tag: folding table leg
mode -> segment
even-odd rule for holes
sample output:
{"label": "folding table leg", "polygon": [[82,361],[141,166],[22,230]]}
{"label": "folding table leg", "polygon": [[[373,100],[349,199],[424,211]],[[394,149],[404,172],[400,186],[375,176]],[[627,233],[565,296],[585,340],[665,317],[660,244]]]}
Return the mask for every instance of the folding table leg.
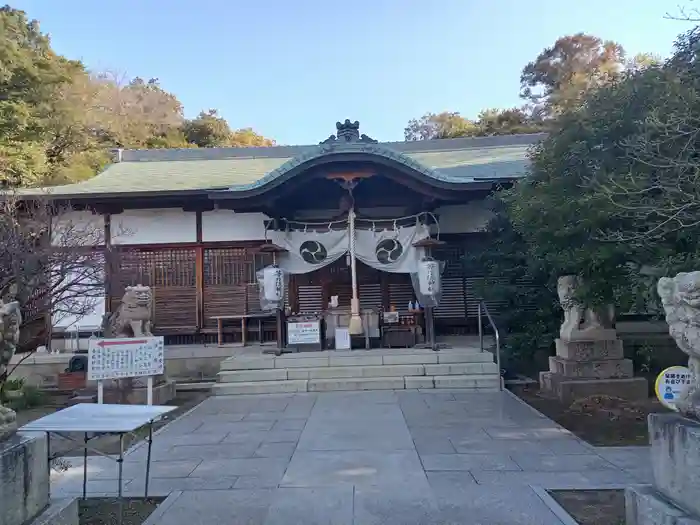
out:
{"label": "folding table leg", "polygon": [[145,486],[145,492],[144,497],[147,498],[148,496],[149,483],[151,462],[152,446],[153,434],[153,421],[149,425],[149,433],[148,440],[147,459],[146,469]]}
{"label": "folding table leg", "polygon": [[117,461],[118,463],[118,524],[122,525],[123,521],[123,505],[124,501],[123,494],[123,473],[124,451],[123,442],[124,434],[119,434],[119,457]]}
{"label": "folding table leg", "polygon": [[87,499],[86,498],[87,490],[87,474],[88,452],[88,433],[86,432],[84,433],[83,454],[83,458],[84,462],[83,467],[83,500]]}

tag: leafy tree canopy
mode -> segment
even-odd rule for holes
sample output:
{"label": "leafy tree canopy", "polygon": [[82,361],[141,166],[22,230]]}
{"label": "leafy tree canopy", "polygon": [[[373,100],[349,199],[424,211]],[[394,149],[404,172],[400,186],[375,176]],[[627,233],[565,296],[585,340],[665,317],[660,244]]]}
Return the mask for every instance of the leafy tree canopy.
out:
{"label": "leafy tree canopy", "polygon": [[156,79],[124,79],[115,75],[90,73],[79,61],[70,60],[55,53],[47,36],[41,32],[38,21],[28,19],[25,12],[7,6],[0,8],[0,150],[0,184],[13,187],[58,184],[90,178],[109,161],[111,148],[150,148],[272,145],[272,141],[247,128],[231,131],[227,122],[214,111],[204,112],[190,122],[184,118],[182,105],[175,95],[164,90]]}
{"label": "leafy tree canopy", "polygon": [[509,109],[488,109],[481,112],[475,120],[470,120],[463,117],[457,112],[427,113],[418,119],[411,119],[404,131],[405,140],[409,141],[448,138],[502,135],[521,133],[536,133],[543,130],[543,123],[539,120],[532,117],[525,109],[519,108]]}
{"label": "leafy tree canopy", "polygon": [[523,68],[521,75],[521,87],[520,96],[528,102],[523,108],[485,109],[473,120],[463,117],[457,112],[428,113],[417,119],[410,120],[404,131],[405,140],[421,140],[546,132],[551,120],[564,111],[577,108],[583,101],[586,94],[632,72],[638,72],[660,63],[660,59],[650,54],[642,53],[628,59],[622,46],[612,41],[606,41],[594,36],[581,33],[559,38],[552,47],[547,48]]}
{"label": "leafy tree canopy", "polygon": [[528,243],[530,257],[543,263],[555,275],[580,274],[587,284],[580,298],[592,306],[613,303],[623,308],[639,297],[633,285],[642,268],[651,266],[667,273],[697,265],[700,216],[698,136],[700,113],[700,69],[697,65],[700,33],[697,29],[678,39],[674,55],[663,64],[627,70],[597,89],[587,92],[578,106],[566,109],[551,125],[549,136],[533,150],[531,175],[503,195],[507,212],[515,228]]}

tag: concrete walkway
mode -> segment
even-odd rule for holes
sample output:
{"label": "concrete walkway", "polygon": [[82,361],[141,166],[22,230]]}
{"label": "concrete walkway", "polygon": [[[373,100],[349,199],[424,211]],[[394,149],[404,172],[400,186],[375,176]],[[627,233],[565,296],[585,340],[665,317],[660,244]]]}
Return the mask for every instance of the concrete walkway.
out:
{"label": "concrete walkway", "polygon": [[[340,525],[444,525],[448,524],[491,525],[546,525],[562,523],[539,496],[537,488],[593,488],[616,487],[649,481],[648,451],[644,448],[603,449],[590,447],[507,392],[482,393],[419,391],[379,391],[338,393],[218,397],[209,399],[158,433],[154,442],[151,494],[174,495],[169,506],[158,510],[149,524],[190,525],[219,523],[261,525],[327,524]],[[104,458],[89,458],[89,490],[92,496],[115,493],[116,467]],[[145,446],[131,451],[125,464],[126,494],[143,495]],[[82,469],[73,458],[74,468],[52,479],[53,497],[80,494]]]}

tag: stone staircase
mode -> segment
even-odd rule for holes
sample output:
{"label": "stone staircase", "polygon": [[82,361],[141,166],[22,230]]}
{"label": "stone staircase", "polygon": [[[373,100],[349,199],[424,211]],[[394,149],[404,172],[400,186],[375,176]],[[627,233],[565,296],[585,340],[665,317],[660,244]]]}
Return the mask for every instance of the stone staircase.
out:
{"label": "stone staircase", "polygon": [[390,349],[314,352],[287,354],[277,357],[273,355],[237,355],[222,361],[217,383],[212,388],[212,394],[219,395],[367,390],[426,389],[461,389],[477,391],[493,391],[499,389],[501,378],[491,352],[470,348],[454,348],[436,352],[420,349]]}

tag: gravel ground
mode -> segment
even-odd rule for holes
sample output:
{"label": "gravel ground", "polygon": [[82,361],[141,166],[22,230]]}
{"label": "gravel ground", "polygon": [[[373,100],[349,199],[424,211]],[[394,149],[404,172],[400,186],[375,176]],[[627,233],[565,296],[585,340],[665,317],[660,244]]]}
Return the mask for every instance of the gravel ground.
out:
{"label": "gravel ground", "polygon": [[[79,525],[117,525],[119,514],[119,504],[117,499],[113,498],[90,498],[86,500],[79,500]],[[165,498],[151,498],[147,499],[139,498],[126,498],[123,504],[123,518],[122,525],[141,525],[163,500]]]}

